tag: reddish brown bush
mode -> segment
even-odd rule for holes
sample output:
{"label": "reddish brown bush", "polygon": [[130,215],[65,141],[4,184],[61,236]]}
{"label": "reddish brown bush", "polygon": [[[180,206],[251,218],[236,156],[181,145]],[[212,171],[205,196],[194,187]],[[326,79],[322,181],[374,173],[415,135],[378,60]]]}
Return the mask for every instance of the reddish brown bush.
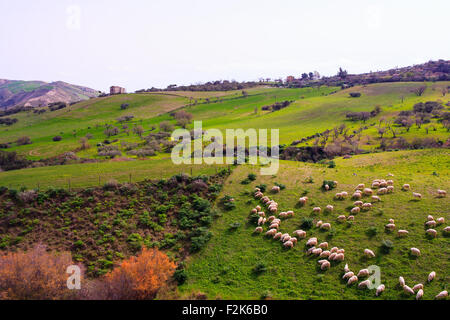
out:
{"label": "reddish brown bush", "polygon": [[67,280],[69,276],[66,272],[68,266],[73,265],[72,259],[69,253],[56,254],[47,252],[45,246],[39,245],[27,252],[11,252],[0,256],[0,299],[21,300],[50,300],[69,299],[73,297],[75,293],[67,288]]}
{"label": "reddish brown bush", "polygon": [[139,256],[130,258],[122,262],[120,266],[116,268],[105,276],[102,280],[96,283],[92,298],[97,299],[128,300],[137,300],[154,299],[159,290],[165,286],[168,279],[172,277],[176,267],[174,263],[170,261],[167,255],[156,249],[148,249],[144,248],[142,252]]}

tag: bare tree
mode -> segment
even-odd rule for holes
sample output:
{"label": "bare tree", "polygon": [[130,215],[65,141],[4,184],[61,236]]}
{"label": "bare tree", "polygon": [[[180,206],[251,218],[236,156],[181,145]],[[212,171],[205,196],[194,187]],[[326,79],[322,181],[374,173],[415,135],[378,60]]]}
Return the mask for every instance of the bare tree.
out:
{"label": "bare tree", "polygon": [[426,89],[426,86],[422,86],[418,87],[412,90],[412,92],[418,96],[422,96]]}

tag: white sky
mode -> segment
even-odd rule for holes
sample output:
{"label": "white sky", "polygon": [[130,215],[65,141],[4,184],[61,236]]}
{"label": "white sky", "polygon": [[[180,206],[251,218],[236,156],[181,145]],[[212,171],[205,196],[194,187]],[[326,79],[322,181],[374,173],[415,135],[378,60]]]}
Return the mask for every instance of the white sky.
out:
{"label": "white sky", "polygon": [[316,70],[322,75],[333,75],[341,65],[351,73],[373,71],[425,62],[432,59],[450,59],[449,23],[450,1],[446,0],[365,0],[323,0],[319,1],[305,0],[226,0],[163,0],[32,0],[0,0],[0,78],[25,80],[64,81],[106,91],[113,84],[126,87],[128,91],[152,87],[164,87],[170,84],[188,84],[221,79],[256,80],[260,77],[283,77]]}

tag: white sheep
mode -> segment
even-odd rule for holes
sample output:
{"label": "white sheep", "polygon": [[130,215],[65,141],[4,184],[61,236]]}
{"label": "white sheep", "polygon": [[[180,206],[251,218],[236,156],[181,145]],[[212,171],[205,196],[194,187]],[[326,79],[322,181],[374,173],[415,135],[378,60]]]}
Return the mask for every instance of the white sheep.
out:
{"label": "white sheep", "polygon": [[387,193],[387,188],[383,187],[383,188],[378,189],[377,194],[379,195],[383,195]]}
{"label": "white sheep", "polygon": [[419,193],[413,192],[412,194],[415,199],[421,199],[422,197],[423,196]]}
{"label": "white sheep", "polygon": [[291,210],[286,212],[288,217],[293,217],[294,215],[294,211]]}
{"label": "white sheep", "polygon": [[448,226],[443,229],[444,233],[450,233],[450,226]]}
{"label": "white sheep", "polygon": [[346,273],[351,271],[350,270],[348,264],[345,264],[344,268],[344,272]]}
{"label": "white sheep", "polygon": [[344,199],[347,197],[348,197],[348,193],[346,191],[342,191],[341,194]]}
{"label": "white sheep", "polygon": [[313,250],[312,253],[313,254],[317,256],[319,256],[322,252],[323,250],[321,248],[317,248]]}
{"label": "white sheep", "polygon": [[331,253],[328,258],[330,261],[334,261],[337,255],[337,253],[335,252],[333,253]]}
{"label": "white sheep", "polygon": [[296,237],[291,237],[290,239],[291,243],[292,241],[294,245],[296,245],[298,241]]}
{"label": "white sheep", "polygon": [[364,277],[369,276],[369,270],[367,269],[362,269],[358,272],[357,276],[360,277]]}
{"label": "white sheep", "polygon": [[373,182],[371,187],[374,188],[379,188],[380,184],[378,181],[375,181]]}
{"label": "white sheep", "polygon": [[394,191],[394,186],[387,186],[386,190],[387,188],[387,193],[393,193]]}
{"label": "white sheep", "polygon": [[447,193],[445,192],[447,191],[438,189],[437,192],[438,193],[437,197],[441,198],[445,197]]}
{"label": "white sheep", "polygon": [[306,205],[308,198],[306,197],[303,197],[299,198],[299,203],[303,205],[303,206]]}
{"label": "white sheep", "polygon": [[371,250],[369,249],[365,249],[364,251],[364,255],[369,258],[371,258],[375,257],[375,253]]}
{"label": "white sheep", "polygon": [[421,254],[420,250],[417,248],[411,248],[410,251],[411,249],[411,254],[414,256],[420,256]]}
{"label": "white sheep", "polygon": [[438,232],[434,229],[430,229],[426,230],[426,233],[432,237],[436,237],[437,233]]}
{"label": "white sheep", "polygon": [[431,215],[428,215],[427,217],[427,221],[433,221],[434,219],[435,218]]}
{"label": "white sheep", "polygon": [[272,237],[277,233],[277,229],[270,229],[270,230],[266,232],[266,236],[270,236]]}
{"label": "white sheep", "polygon": [[408,184],[404,184],[402,187],[402,189],[406,191],[410,190],[410,185]]}
{"label": "white sheep", "polygon": [[324,261],[321,265],[321,270],[325,270],[330,268],[330,262],[328,261]]}
{"label": "white sheep", "polygon": [[262,233],[263,232],[263,228],[261,227],[257,227],[254,231],[254,233]]}
{"label": "white sheep", "polygon": [[436,272],[434,271],[432,271],[428,276],[428,282],[431,282],[436,276]]}
{"label": "white sheep", "polygon": [[331,228],[331,224],[329,223],[323,223],[320,227],[320,229],[325,230],[330,230]]}
{"label": "white sheep", "polygon": [[359,192],[355,192],[354,194],[353,192],[352,199],[357,200],[362,198],[362,194]]}
{"label": "white sheep", "polygon": [[385,286],[386,285],[383,284],[379,285],[376,289],[376,296],[378,296],[385,290]]}
{"label": "white sheep", "polygon": [[345,215],[341,215],[337,217],[337,220],[341,222],[345,221],[346,220],[346,216]]}
{"label": "white sheep", "polygon": [[386,225],[385,224],[385,228],[390,231],[392,232],[395,228],[396,227],[395,224],[390,223]]}
{"label": "white sheep", "polygon": [[354,273],[350,271],[346,272],[342,278],[343,279],[348,279],[352,277],[353,275],[354,277]]}
{"label": "white sheep", "polygon": [[409,232],[406,230],[398,230],[397,234],[398,234],[399,237],[406,236]]}
{"label": "white sheep", "polygon": [[336,199],[339,200],[343,200],[344,198],[343,194],[341,193],[336,193],[335,196]]}
{"label": "white sheep", "polygon": [[331,205],[327,205],[325,209],[326,211],[331,213],[332,211],[333,213],[334,207]]}
{"label": "white sheep", "polygon": [[363,183],[359,184],[358,183],[358,187],[357,185],[356,190],[363,190],[365,188],[365,184]]}
{"label": "white sheep", "polygon": [[339,254],[340,253],[345,253],[345,249],[339,249],[335,252]]}
{"label": "white sheep", "polygon": [[320,207],[314,207],[313,209],[313,213],[317,213],[320,214],[322,210]]}
{"label": "white sheep", "polygon": [[388,186],[393,186],[394,185],[394,181],[392,180],[387,180],[386,182]]}
{"label": "white sheep", "polygon": [[354,221],[355,217],[352,215],[351,215],[347,217],[347,220],[350,221]]}
{"label": "white sheep", "polygon": [[436,220],[437,225],[440,225],[445,223],[445,218],[443,217],[441,217]]}
{"label": "white sheep", "polygon": [[330,251],[326,250],[324,251],[322,251],[322,253],[320,255],[321,258],[328,258],[330,255],[331,254]]}
{"label": "white sheep", "polygon": [[403,287],[404,292],[411,295],[414,295],[415,293],[409,286],[405,285]]}
{"label": "white sheep", "polygon": [[311,238],[307,241],[306,246],[316,246],[317,244],[317,238],[313,237],[314,238]]}
{"label": "white sheep", "polygon": [[296,236],[301,239],[306,237],[306,232],[302,230],[298,230],[294,231],[294,236]]}
{"label": "white sheep", "polygon": [[423,284],[419,283],[420,284],[416,284],[412,289],[416,292],[419,290],[424,288]]}
{"label": "white sheep", "polygon": [[380,182],[380,187],[384,188],[388,186],[388,184],[386,180],[382,179]]}
{"label": "white sheep", "polygon": [[356,207],[361,207],[363,205],[363,201],[356,201],[352,204]]}
{"label": "white sheep", "polygon": [[372,196],[373,194],[373,190],[369,188],[365,188],[364,191],[363,190],[365,196]]}
{"label": "white sheep", "polygon": [[279,224],[273,223],[269,226],[269,229],[278,229],[279,228]]}
{"label": "white sheep", "polygon": [[273,186],[271,190],[273,194],[274,193],[279,193],[281,189],[279,186]]}
{"label": "white sheep", "polygon": [[360,209],[361,211],[360,207],[355,207],[351,209],[351,213],[353,214],[357,214],[360,213]]}
{"label": "white sheep", "polygon": [[312,253],[312,251],[316,249],[314,246],[310,248],[307,250],[307,255],[313,254]]}
{"label": "white sheep", "polygon": [[358,281],[358,280],[357,276],[354,276],[350,277],[350,278],[347,283],[348,286],[353,284],[354,283]]}
{"label": "white sheep", "polygon": [[273,237],[274,240],[278,240],[281,239],[282,234],[283,233],[280,232],[276,233]]}
{"label": "white sheep", "polygon": [[394,224],[395,222],[395,220],[391,218],[390,220],[389,218],[389,223],[390,223]]}
{"label": "white sheep", "polygon": [[251,214],[257,214],[258,210],[255,208],[251,210]]}
{"label": "white sheep", "polygon": [[264,217],[265,217],[265,213],[262,211],[257,213],[259,215],[257,216]]}
{"label": "white sheep", "polygon": [[405,281],[403,277],[401,275],[399,278],[399,284],[401,287],[405,286]]}
{"label": "white sheep", "polygon": [[256,209],[257,211],[261,211],[262,208],[258,205],[257,204]]}
{"label": "white sheep", "polygon": [[320,228],[323,223],[324,222],[320,220],[316,223],[316,227],[319,228]]}
{"label": "white sheep", "polygon": [[326,249],[328,248],[328,242],[323,242],[319,244],[319,248]]}
{"label": "white sheep", "polygon": [[371,283],[370,280],[365,280],[358,284],[358,288],[363,289],[367,288],[369,287]]}
{"label": "white sheep", "polygon": [[334,248],[331,248],[330,252],[333,253],[334,253],[338,251],[338,248],[336,247],[332,247]]}
{"label": "white sheep", "polygon": [[337,261],[343,261],[345,260],[345,256],[344,253],[337,253],[334,260]]}
{"label": "white sheep", "polygon": [[439,294],[435,296],[435,299],[439,299],[438,300],[442,299],[446,299],[448,296],[448,291],[445,290],[439,293]]}
{"label": "white sheep", "polygon": [[287,242],[284,242],[283,246],[286,248],[292,248],[293,246],[293,242],[289,241],[285,241]]}
{"label": "white sheep", "polygon": [[373,203],[374,202],[380,202],[381,200],[382,199],[378,196],[374,195],[371,197]]}
{"label": "white sheep", "polygon": [[372,208],[372,204],[370,203],[365,203],[362,205],[362,209],[368,211],[366,210],[370,210]]}
{"label": "white sheep", "polygon": [[423,289],[419,289],[416,296],[416,300],[420,300],[422,298],[424,293]]}
{"label": "white sheep", "polygon": [[428,221],[424,224],[428,227],[435,227],[436,225],[436,221],[432,220],[430,221]]}

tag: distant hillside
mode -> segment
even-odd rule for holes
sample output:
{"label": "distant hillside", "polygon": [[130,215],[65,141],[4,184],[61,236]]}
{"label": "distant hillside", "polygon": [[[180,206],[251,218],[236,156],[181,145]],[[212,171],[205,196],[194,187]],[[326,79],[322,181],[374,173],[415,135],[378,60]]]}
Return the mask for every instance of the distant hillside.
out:
{"label": "distant hillside", "polygon": [[8,108],[16,106],[30,106],[34,107],[45,106],[54,102],[64,102],[69,103],[76,102],[98,96],[99,92],[90,88],[74,85],[60,81],[56,82],[48,83],[41,81],[26,81],[8,80],[0,79],[0,108]]}

